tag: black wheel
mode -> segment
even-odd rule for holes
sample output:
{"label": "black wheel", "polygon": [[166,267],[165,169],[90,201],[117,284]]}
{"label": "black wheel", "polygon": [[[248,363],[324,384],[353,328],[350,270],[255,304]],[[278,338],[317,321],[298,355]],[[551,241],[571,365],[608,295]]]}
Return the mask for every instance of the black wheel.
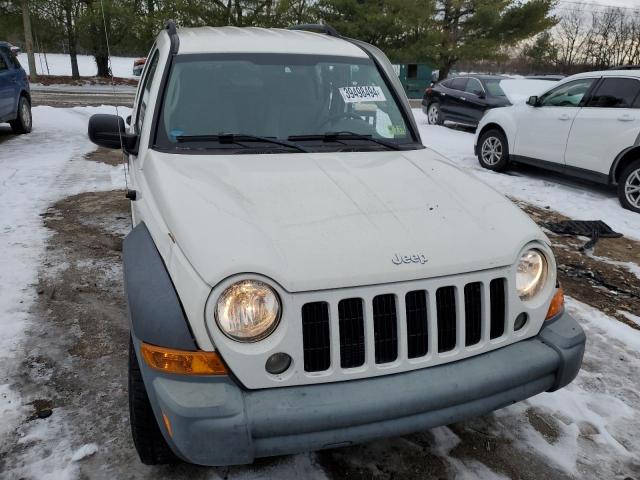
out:
{"label": "black wheel", "polygon": [[509,155],[507,139],[501,130],[493,129],[481,134],[478,145],[478,160],[482,167],[495,171],[504,171],[509,165]]}
{"label": "black wheel", "polygon": [[180,461],[171,450],[164,438],[154,415],[143,381],[132,340],[130,341],[129,354],[129,399],[130,421],[133,441],[141,461],[147,465],[176,463]]}
{"label": "black wheel", "polygon": [[31,132],[32,128],[32,123],[31,106],[29,101],[24,95],[19,99],[17,118],[14,120],[9,122],[14,133],[19,134],[25,134]]}
{"label": "black wheel", "polygon": [[428,105],[427,112],[427,119],[429,124],[434,125],[442,125],[443,123],[442,114],[439,102],[435,101]]}
{"label": "black wheel", "polygon": [[634,212],[640,213],[640,159],[634,161],[624,169],[619,179],[618,188],[618,192],[619,200],[623,207]]}

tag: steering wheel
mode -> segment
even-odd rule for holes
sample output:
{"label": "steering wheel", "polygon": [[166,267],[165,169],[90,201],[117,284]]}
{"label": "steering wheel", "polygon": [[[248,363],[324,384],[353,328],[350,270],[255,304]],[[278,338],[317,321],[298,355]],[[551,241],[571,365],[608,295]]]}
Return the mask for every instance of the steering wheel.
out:
{"label": "steering wheel", "polygon": [[351,112],[343,112],[345,113],[337,114],[330,116],[316,126],[320,131],[322,127],[330,123],[333,123],[338,120],[349,118],[351,118],[363,121],[361,116]]}

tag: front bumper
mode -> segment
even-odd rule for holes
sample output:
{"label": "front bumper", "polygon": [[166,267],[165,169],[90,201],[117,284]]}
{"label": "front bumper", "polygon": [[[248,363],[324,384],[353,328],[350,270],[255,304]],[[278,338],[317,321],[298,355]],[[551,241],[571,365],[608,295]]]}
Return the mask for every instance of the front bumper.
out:
{"label": "front bumper", "polygon": [[[564,312],[558,319],[546,324],[538,336],[480,355],[456,362],[395,375],[326,384],[245,391],[229,377],[187,377],[157,373],[140,361],[145,384],[157,419],[164,413],[171,421],[172,435],[168,434],[162,421],[159,422],[163,434],[177,455],[188,462],[205,465],[250,464],[255,458],[344,446],[383,437],[402,435],[451,423],[490,412],[545,391],[553,391],[570,383],[579,371],[585,347],[585,333],[573,318]],[[140,341],[133,339],[139,357]]]}

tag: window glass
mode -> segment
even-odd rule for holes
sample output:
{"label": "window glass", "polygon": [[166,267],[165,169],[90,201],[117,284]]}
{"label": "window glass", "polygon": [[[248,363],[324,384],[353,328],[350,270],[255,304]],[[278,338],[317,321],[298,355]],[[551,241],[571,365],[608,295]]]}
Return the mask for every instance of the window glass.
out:
{"label": "window glass", "polygon": [[485,80],[484,85],[487,90],[491,96],[503,97],[507,96],[503,90],[500,85],[501,80],[497,79],[492,79],[490,80]]}
{"label": "window glass", "polygon": [[484,91],[481,84],[480,83],[477,79],[471,78],[469,78],[465,89],[465,93],[466,92],[474,94],[477,94],[477,92],[482,92]]}
{"label": "window glass", "polygon": [[464,91],[466,87],[468,79],[466,78],[458,77],[460,78],[455,78],[452,82],[452,86],[450,87],[456,90]]}
{"label": "window glass", "polygon": [[[201,54],[178,56],[173,64],[165,92],[157,134],[157,144],[165,148],[175,148],[180,137],[214,136],[228,133],[265,137],[299,142],[288,137],[323,135],[332,132],[351,132],[401,143],[414,142],[400,108],[377,67],[369,58],[283,54]],[[201,140],[205,148],[218,148],[216,141]],[[345,144],[325,143],[325,148],[345,148]],[[371,143],[365,143],[366,147],[371,148]]]}
{"label": "window glass", "polygon": [[582,99],[594,81],[594,79],[579,79],[562,85],[548,92],[541,97],[541,106],[572,107],[578,107]]}
{"label": "window glass", "polygon": [[141,130],[147,110],[152,82],[156,71],[159,57],[158,50],[153,55],[149,64],[145,66],[146,73],[143,82],[144,82],[140,94],[141,95],[138,113],[136,119],[136,130],[138,134]]}
{"label": "window glass", "polygon": [[1,52],[0,53],[0,71],[7,70],[8,68],[8,66]]}
{"label": "window glass", "polygon": [[597,88],[594,94],[587,105],[589,107],[612,108],[631,108],[636,98],[640,92],[640,81],[634,79],[624,78],[605,78]]}
{"label": "window glass", "polygon": [[441,86],[442,85],[447,88],[452,88],[452,84],[453,80],[448,80],[441,82]]}
{"label": "window glass", "polygon": [[413,79],[417,78],[418,74],[418,68],[417,64],[408,64],[407,71],[407,78],[412,79]]}

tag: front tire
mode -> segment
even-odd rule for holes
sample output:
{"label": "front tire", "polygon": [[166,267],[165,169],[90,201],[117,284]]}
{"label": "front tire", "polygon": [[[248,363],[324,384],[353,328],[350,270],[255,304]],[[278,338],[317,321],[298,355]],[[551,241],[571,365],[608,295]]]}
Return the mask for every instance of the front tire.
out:
{"label": "front tire", "polygon": [[442,125],[443,123],[442,114],[439,103],[435,101],[428,105],[427,112],[427,119],[429,124],[434,125]]}
{"label": "front tire", "polygon": [[32,128],[32,121],[31,106],[29,100],[25,96],[21,96],[18,105],[17,119],[9,122],[12,129],[14,133],[19,134],[26,134],[31,132]]}
{"label": "front tire", "polygon": [[634,161],[625,168],[619,180],[618,187],[618,192],[619,200],[622,206],[627,209],[640,214],[640,159]]}
{"label": "front tire", "polygon": [[177,463],[179,461],[166,442],[157,422],[144,385],[133,343],[130,339],[129,354],[129,404],[131,431],[135,447],[142,463],[150,465]]}
{"label": "front tire", "polygon": [[509,165],[509,153],[507,140],[503,132],[496,129],[492,129],[482,134],[479,139],[477,156],[481,166],[487,169],[495,171],[503,171],[507,169]]}

